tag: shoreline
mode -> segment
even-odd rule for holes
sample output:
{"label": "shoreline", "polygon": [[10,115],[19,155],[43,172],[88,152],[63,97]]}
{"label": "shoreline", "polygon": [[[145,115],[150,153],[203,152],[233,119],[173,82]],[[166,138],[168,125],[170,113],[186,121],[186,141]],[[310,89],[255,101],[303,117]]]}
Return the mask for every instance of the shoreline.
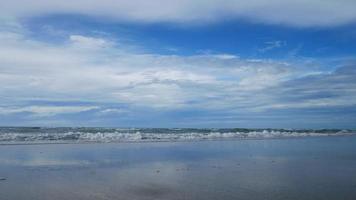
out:
{"label": "shoreline", "polygon": [[128,141],[107,141],[109,142],[101,141],[64,141],[52,142],[48,141],[38,142],[39,141],[34,142],[30,142],[26,141],[22,142],[0,142],[0,146],[23,145],[51,145],[60,144],[58,145],[73,144],[83,145],[92,144],[120,144],[131,143],[136,144],[143,143],[183,143],[212,141],[217,141],[215,142],[223,141],[256,140],[276,140],[293,139],[314,138],[337,137],[355,137],[356,133],[343,133],[341,134],[331,134],[319,135],[297,136],[293,136],[271,137],[258,137],[252,138],[254,137],[238,138],[239,137],[231,138],[227,138],[205,139],[198,139],[176,140],[150,140]]}

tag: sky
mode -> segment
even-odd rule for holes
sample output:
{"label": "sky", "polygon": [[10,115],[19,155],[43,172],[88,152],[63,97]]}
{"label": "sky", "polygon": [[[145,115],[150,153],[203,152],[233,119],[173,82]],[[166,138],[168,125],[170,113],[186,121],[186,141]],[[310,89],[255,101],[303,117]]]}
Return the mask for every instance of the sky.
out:
{"label": "sky", "polygon": [[150,0],[78,0],[69,2],[60,0],[0,0],[0,126],[87,126],[110,127],[164,127],[229,128],[233,127],[254,128],[335,128],[356,129],[356,1],[352,0],[192,0]]}

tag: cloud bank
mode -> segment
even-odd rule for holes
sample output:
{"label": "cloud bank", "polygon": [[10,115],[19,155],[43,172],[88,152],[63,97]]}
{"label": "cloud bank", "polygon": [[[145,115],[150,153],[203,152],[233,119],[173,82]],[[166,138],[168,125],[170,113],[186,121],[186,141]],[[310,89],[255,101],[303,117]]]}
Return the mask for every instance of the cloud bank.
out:
{"label": "cloud bank", "polygon": [[291,26],[303,27],[318,26],[333,26],[356,22],[356,1],[350,0],[277,0],[251,0],[247,1],[241,0],[173,0],[169,1],[161,0],[153,0],[149,1],[141,0],[133,0],[129,1],[123,0],[87,0],[67,1],[53,0],[49,1],[45,0],[16,0],[8,1],[2,0],[0,3],[0,13],[5,16],[28,17],[38,16],[52,14],[76,14],[97,17],[103,17],[120,21],[133,21],[147,23],[157,23],[161,22],[191,24],[203,24],[233,19],[240,19],[254,22],[272,24],[281,24]]}
{"label": "cloud bank", "polygon": [[87,117],[93,115],[95,119],[110,117],[114,119],[119,116],[129,116],[133,120],[142,117],[150,118],[154,115],[163,121],[162,113],[175,113],[195,111],[185,119],[194,123],[229,122],[234,123],[238,120],[252,120],[257,116],[261,118],[278,113],[284,115],[300,112],[308,113],[309,117],[320,117],[320,112],[326,112],[337,117],[345,116],[345,113],[337,114],[335,110],[356,108],[356,89],[356,65],[352,62],[333,71],[324,71],[317,66],[303,65],[303,61],[297,62],[288,62],[269,59],[246,59],[230,54],[199,54],[187,56],[141,53],[145,50],[134,51],[129,46],[116,43],[114,39],[75,34],[68,34],[65,41],[58,43],[50,43],[29,38],[26,34],[26,29],[16,22],[1,26],[0,35],[0,118],[5,119],[20,114],[30,116],[30,120],[52,118],[58,123],[56,116],[79,114],[85,112]]}

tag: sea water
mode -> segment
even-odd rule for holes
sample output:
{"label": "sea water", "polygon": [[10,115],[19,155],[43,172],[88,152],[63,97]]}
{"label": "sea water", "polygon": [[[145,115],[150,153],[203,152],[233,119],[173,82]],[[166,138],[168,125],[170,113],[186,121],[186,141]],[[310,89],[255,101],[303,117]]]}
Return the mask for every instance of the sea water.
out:
{"label": "sea water", "polygon": [[100,143],[105,142],[127,142],[170,141],[187,141],[210,140],[233,139],[255,139],[278,138],[296,137],[317,136],[330,136],[351,135],[356,133],[352,130],[326,129],[317,130],[309,129],[300,130],[288,129],[243,129],[239,128],[221,129],[201,129],[185,128],[181,129],[175,128],[170,129],[166,128],[104,128],[56,127],[52,128],[44,127],[0,127],[0,143],[4,144],[9,143],[31,143],[77,143],[96,142]]}

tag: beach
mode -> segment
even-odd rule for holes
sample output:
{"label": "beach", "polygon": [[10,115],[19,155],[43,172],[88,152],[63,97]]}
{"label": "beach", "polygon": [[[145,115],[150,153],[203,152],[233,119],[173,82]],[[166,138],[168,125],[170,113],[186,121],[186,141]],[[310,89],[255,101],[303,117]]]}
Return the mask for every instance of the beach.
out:
{"label": "beach", "polygon": [[329,137],[310,137],[271,139],[262,139],[171,142],[111,143],[32,144],[0,145],[0,200],[7,200],[60,200],[71,199],[76,200],[87,199],[91,200],[138,199],[247,199],[251,200],[264,199],[326,200],[337,199],[351,200],[356,199],[356,136],[331,136]]}
{"label": "beach", "polygon": [[0,200],[356,200],[356,0],[148,0],[0,0]]}

